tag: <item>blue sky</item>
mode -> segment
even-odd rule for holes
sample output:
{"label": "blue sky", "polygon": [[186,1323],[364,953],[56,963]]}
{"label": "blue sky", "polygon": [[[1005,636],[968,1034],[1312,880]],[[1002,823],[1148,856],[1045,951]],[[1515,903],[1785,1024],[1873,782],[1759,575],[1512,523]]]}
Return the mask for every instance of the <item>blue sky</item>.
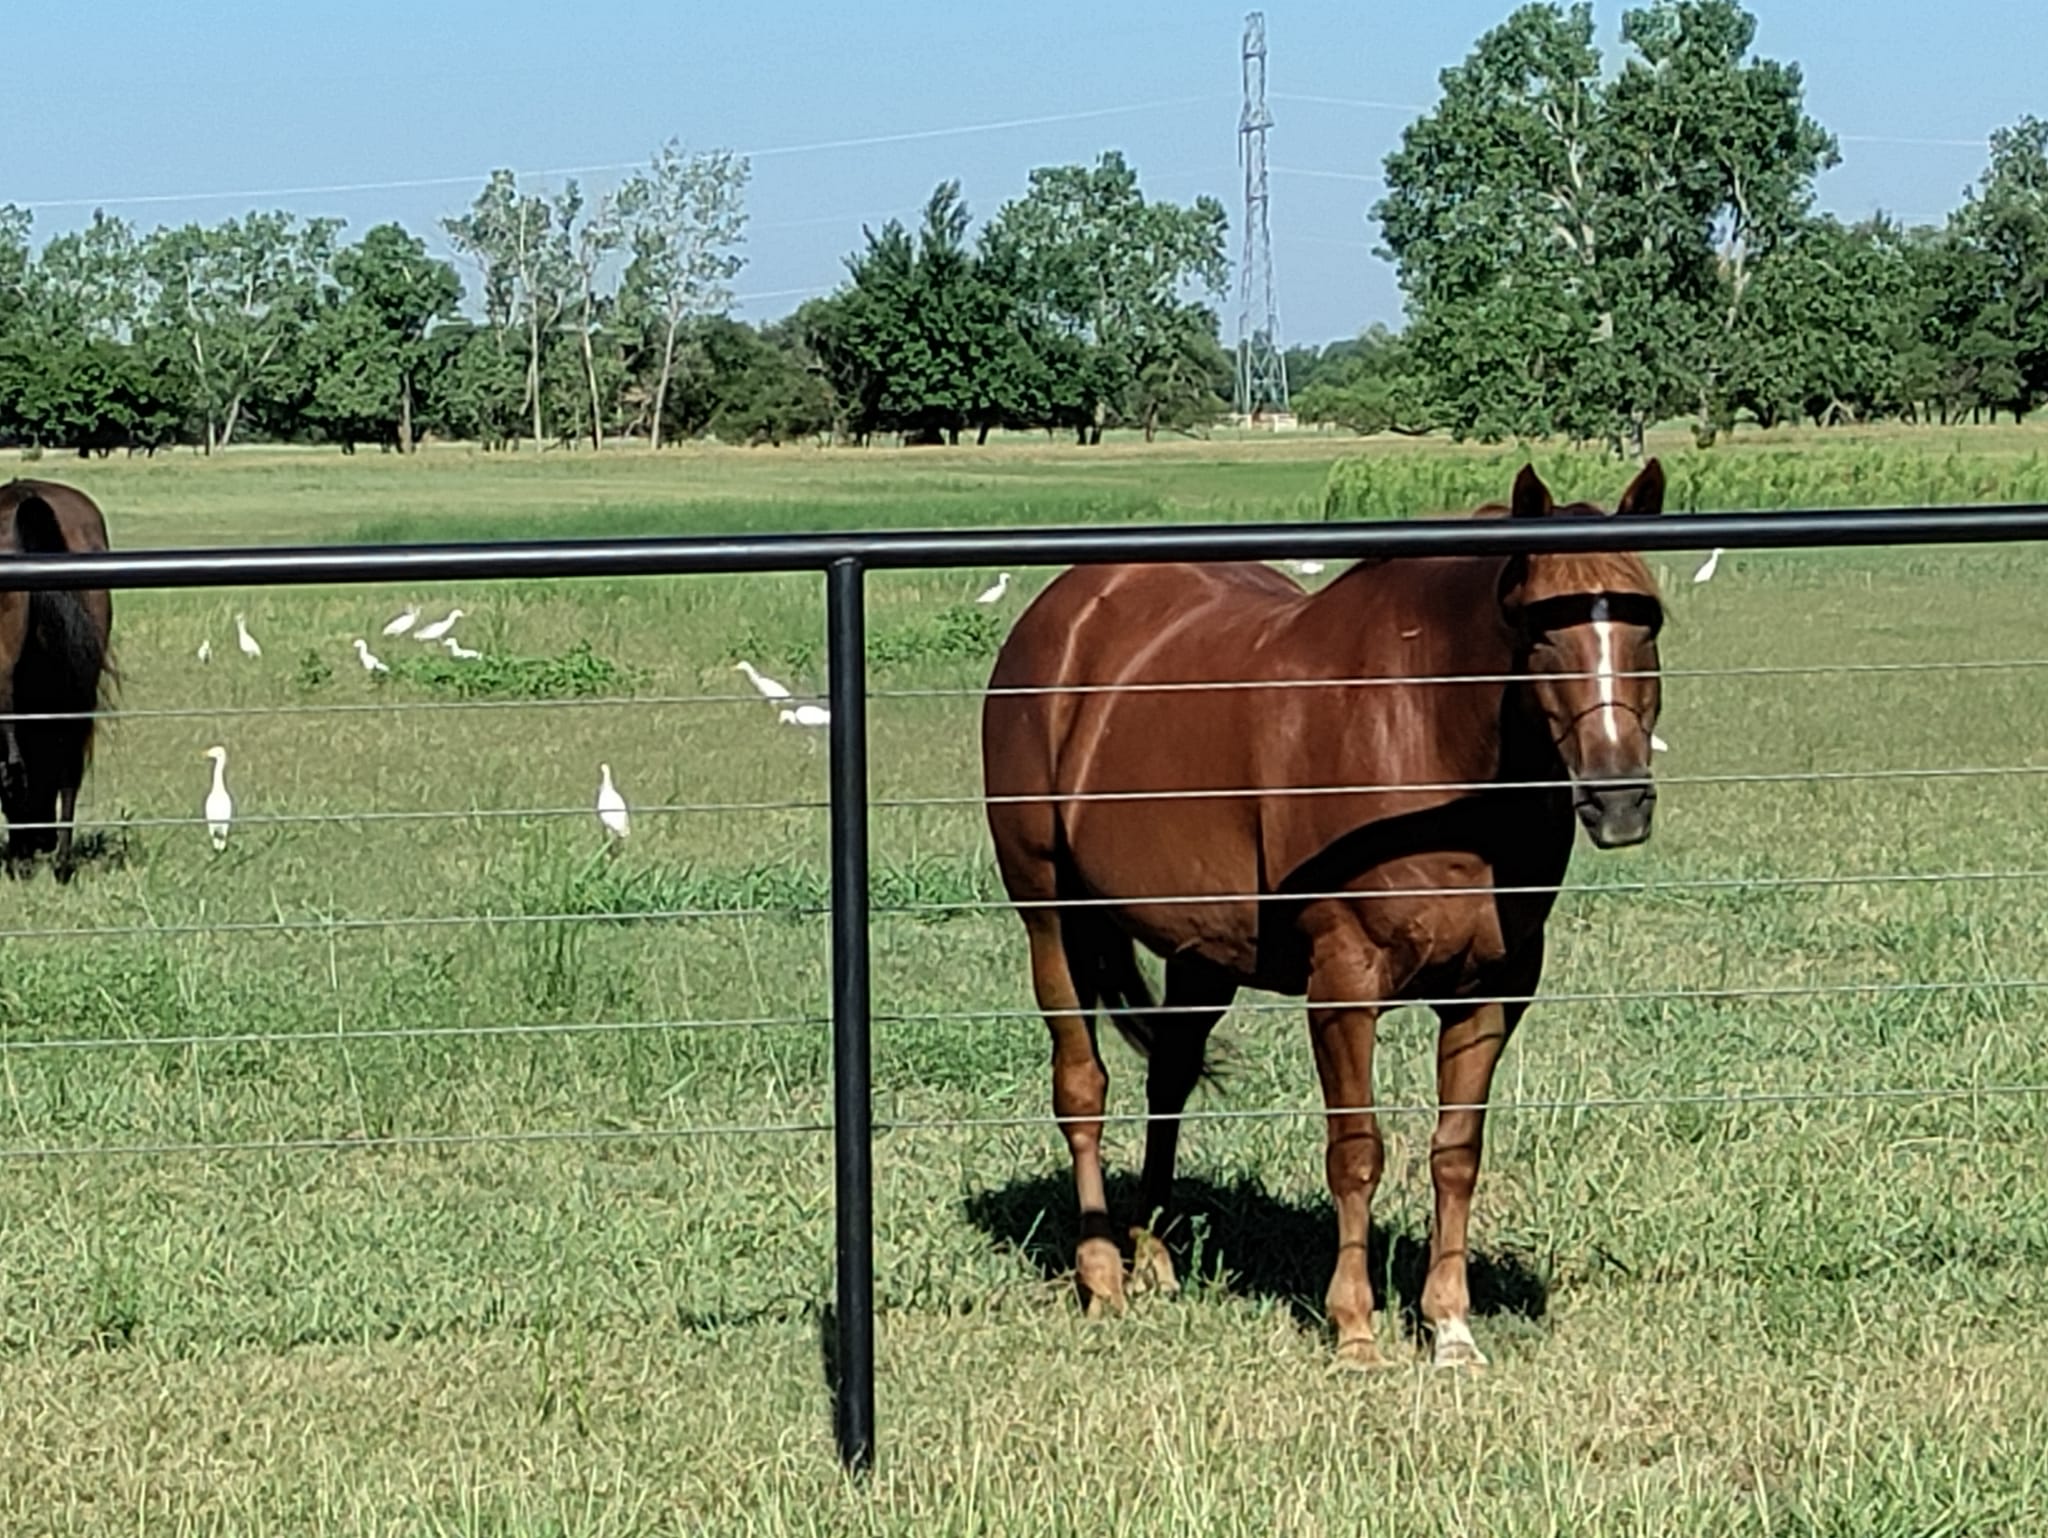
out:
{"label": "blue sky", "polygon": [[[184,195],[350,186],[262,198],[264,205],[343,216],[355,232],[389,218],[425,233],[465,204],[491,166],[536,170],[639,161],[664,138],[756,152],[748,267],[738,285],[746,315],[765,319],[836,283],[862,223],[914,210],[939,179],[957,176],[978,215],[1020,192],[1029,168],[1124,149],[1156,197],[1221,196],[1235,220],[1240,196],[1235,137],[1242,3],[974,6],[925,0],[854,9],[776,0],[730,5],[593,0],[571,7],[510,0],[272,4],[11,1],[7,125],[0,133],[0,200],[34,205],[40,235],[87,219],[94,200],[143,224],[220,219],[255,200]],[[1400,315],[1392,272],[1372,255],[1372,177],[1410,113],[1342,102],[1429,103],[1438,74],[1509,10],[1508,0],[1312,4],[1269,0],[1274,241],[1287,339],[1326,341]],[[1914,221],[1938,219],[1983,166],[1983,136],[2026,111],[2048,115],[2048,8],[2038,1],[1754,0],[1760,51],[1804,65],[1812,111],[1844,139],[1844,164],[1823,179],[1822,204],[1854,217],[1882,207]],[[819,144],[1125,109],[1091,117],[831,148]],[[1623,6],[1604,0],[1596,8],[1610,41]]]}

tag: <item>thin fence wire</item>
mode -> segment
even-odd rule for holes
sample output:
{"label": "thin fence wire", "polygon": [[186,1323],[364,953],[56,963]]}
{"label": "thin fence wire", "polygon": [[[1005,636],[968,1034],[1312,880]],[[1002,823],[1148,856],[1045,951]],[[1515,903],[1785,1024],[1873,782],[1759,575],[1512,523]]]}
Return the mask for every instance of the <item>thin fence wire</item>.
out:
{"label": "thin fence wire", "polygon": [[[913,810],[1014,805],[1311,798],[1344,796],[1572,789],[1574,781],[1566,780],[1396,781],[1322,785],[1028,793],[1007,795],[879,796],[869,802],[874,810]],[[1657,788],[1971,780],[2048,776],[2048,764],[2017,764],[1683,774],[1660,773],[1651,777]],[[235,812],[234,827],[587,818],[596,815],[592,805],[349,810],[326,812]],[[655,803],[629,807],[633,817],[826,811],[830,802],[819,797],[757,800]],[[21,820],[9,825],[23,831],[74,828],[121,831],[208,826],[204,814],[80,817],[72,823]]]}
{"label": "thin fence wire", "polygon": [[[1722,891],[1759,891],[2037,882],[2048,879],[2048,869],[2026,868],[1925,872],[1862,872],[1783,876],[1682,877],[1651,881],[1407,887],[1266,892],[1175,893],[1107,898],[1043,899],[980,898],[925,902],[869,902],[874,916],[923,919],[1000,910],[1133,908],[1516,896],[1607,897]],[[153,924],[0,928],[0,941],[239,935],[331,934],[363,931],[542,925],[606,925],[703,920],[804,919],[829,915],[829,903],[794,903],[628,909],[582,912],[379,915]]]}
{"label": "thin fence wire", "polygon": [[376,1027],[314,1032],[267,1031],[129,1036],[0,1039],[0,1055],[46,1052],[98,1052],[106,1049],[179,1050],[266,1046],[298,1046],[345,1050],[377,1043],[631,1035],[716,1031],[753,1032],[781,1029],[814,1029],[829,1026],[829,1017],[820,1014],[712,1019],[674,1019],[604,1022],[521,1022],[477,1025]]}
{"label": "thin fence wire", "polygon": [[[279,1046],[342,1050],[383,1043],[596,1037],[719,1032],[750,1034],[775,1030],[823,1030],[832,1023],[826,1014],[623,1021],[525,1022],[354,1028],[328,1031],[256,1031],[129,1036],[0,1038],[0,1054],[95,1053],[110,1050],[189,1050]],[[1847,997],[1910,998],[2048,990],[2048,978],[1994,978],[1909,982],[1878,980],[1807,984],[1427,996],[1393,999],[1316,1000],[1317,1010],[1474,1008],[1492,1005],[1557,1006],[1771,1002]],[[876,1025],[929,1026],[1038,1021],[1043,1012],[1027,1006],[933,1011],[876,1011]],[[1093,1012],[1105,1019],[1215,1014],[1209,1005],[1100,1006]],[[1236,1001],[1230,1011],[1239,1014],[1298,1014],[1310,1007],[1304,1000]]]}
{"label": "thin fence wire", "polygon": [[[1420,1117],[1479,1110],[1491,1115],[1613,1113],[1679,1108],[1759,1111],[1820,1104],[1903,1105],[2048,1097],[2048,1083],[2016,1082],[1964,1086],[1891,1087],[1659,1093],[1632,1095],[1515,1099],[1492,1102],[1407,1102],[1346,1106],[1195,1107],[1174,1114],[1133,1111],[1064,1117],[1053,1114],[876,1118],[875,1134],[1028,1130],[1079,1124],[1148,1125],[1154,1121],[1211,1122],[1312,1119],[1341,1116]],[[381,1152],[397,1150],[584,1143],[658,1143],[700,1139],[824,1134],[833,1130],[830,1121],[798,1120],[721,1123],[635,1128],[608,1127],[348,1135],[240,1140],[172,1140],[145,1142],[0,1147],[0,1163],[59,1159]]]}
{"label": "thin fence wire", "polygon": [[[770,699],[754,692],[713,692],[502,699],[404,699],[271,705],[186,705],[63,712],[0,712],[0,723],[94,719],[106,724],[151,720],[489,711],[750,706],[755,708],[825,702],[825,694],[792,690],[787,698]],[[1506,684],[1527,681],[1527,673],[1361,675],[1297,679],[1160,681],[988,687],[978,686],[880,687],[867,690],[869,700],[971,699],[1112,694],[1164,694]],[[1605,675],[1592,672],[1558,672],[1544,675],[1558,681],[1592,681],[1604,676],[1629,679],[1696,680],[1951,674],[2048,669],[2048,657],[1926,662],[1828,663],[1624,670]]]}

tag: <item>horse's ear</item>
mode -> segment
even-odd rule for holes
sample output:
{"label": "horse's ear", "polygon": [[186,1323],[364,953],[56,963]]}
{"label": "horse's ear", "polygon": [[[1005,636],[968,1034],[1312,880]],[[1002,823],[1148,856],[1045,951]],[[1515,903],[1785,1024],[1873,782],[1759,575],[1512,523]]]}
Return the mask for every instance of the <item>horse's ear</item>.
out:
{"label": "horse's ear", "polygon": [[1515,518],[1541,518],[1550,516],[1554,506],[1550,492],[1531,464],[1525,464],[1515,480],[1511,498],[1511,516]]}
{"label": "horse's ear", "polygon": [[1665,490],[1665,477],[1659,460],[1652,457],[1637,475],[1623,494],[1615,510],[1616,516],[1655,516],[1662,512]]}

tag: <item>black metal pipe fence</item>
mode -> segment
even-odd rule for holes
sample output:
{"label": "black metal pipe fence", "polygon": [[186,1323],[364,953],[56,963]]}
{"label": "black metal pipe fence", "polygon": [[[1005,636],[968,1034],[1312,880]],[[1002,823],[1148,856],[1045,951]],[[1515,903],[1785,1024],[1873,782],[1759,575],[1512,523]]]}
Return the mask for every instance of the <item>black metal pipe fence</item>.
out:
{"label": "black metal pipe fence", "polygon": [[865,581],[868,571],[1103,563],[1481,555],[1730,549],[1800,549],[2000,543],[2048,539],[2048,503],[1940,508],[1716,514],[1626,519],[1106,527],[431,544],[128,551],[0,555],[0,589],[148,589],[815,572],[825,578],[828,651],[831,919],[836,1237],[835,1429],[840,1458],[853,1471],[871,1467],[875,1450],[874,1310],[869,835]]}

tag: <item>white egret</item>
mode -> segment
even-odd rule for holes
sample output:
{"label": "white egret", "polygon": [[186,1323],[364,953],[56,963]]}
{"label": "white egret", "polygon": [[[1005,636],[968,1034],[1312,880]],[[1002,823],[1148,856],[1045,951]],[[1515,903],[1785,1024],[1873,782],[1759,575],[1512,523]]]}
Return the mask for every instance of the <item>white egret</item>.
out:
{"label": "white egret", "polygon": [[353,640],[352,644],[364,670],[373,674],[390,672],[389,667],[382,661],[369,651],[366,641],[359,637]]}
{"label": "white egret", "polygon": [[388,622],[382,629],[382,636],[391,637],[403,635],[415,625],[420,615],[420,610],[417,604],[407,605],[405,610]]}
{"label": "white egret", "polygon": [[1293,570],[1299,575],[1310,576],[1321,573],[1325,568],[1325,563],[1318,560],[1297,560],[1289,563]]}
{"label": "white egret", "polygon": [[781,683],[758,672],[750,662],[744,660],[737,663],[736,670],[744,673],[757,691],[763,698],[771,700],[785,700],[791,698],[791,691]]}
{"label": "white egret", "polygon": [[236,622],[238,646],[244,655],[252,659],[259,659],[263,653],[260,645],[248,630],[244,616],[238,613],[235,618]]}
{"label": "white egret", "polygon": [[442,644],[452,658],[459,660],[476,660],[484,654],[479,650],[466,647],[455,637],[451,635],[443,638]]}
{"label": "white egret", "polygon": [[212,652],[210,639],[203,639],[196,651],[196,659],[202,664],[210,663]]}
{"label": "white egret", "polygon": [[785,708],[778,711],[778,720],[783,723],[809,728],[828,727],[831,718],[828,707],[807,703],[791,708]]}
{"label": "white egret", "polygon": [[1006,593],[1011,579],[1011,574],[1006,571],[1000,574],[996,582],[980,593],[976,599],[977,604],[988,605],[994,604],[1002,600]]}
{"label": "white egret", "polygon": [[617,838],[624,839],[629,832],[629,815],[626,802],[614,783],[608,763],[600,763],[601,780],[596,803],[597,814],[604,827]]}
{"label": "white egret", "polygon": [[225,784],[226,749],[216,745],[201,755],[213,762],[211,789],[204,800],[203,809],[213,849],[217,852],[225,850],[233,814],[233,802]]}
{"label": "white egret", "polygon": [[1668,743],[1652,731],[1650,738],[1650,744],[1653,752],[1661,753],[1669,750]]}
{"label": "white egret", "polygon": [[1724,551],[1722,547],[1715,547],[1707,559],[1695,572],[1692,579],[1695,584],[1703,584],[1712,580],[1717,572],[1719,563]]}
{"label": "white egret", "polygon": [[450,632],[458,620],[464,615],[465,611],[459,608],[453,608],[444,618],[423,627],[415,632],[416,638],[424,642],[438,642]]}

